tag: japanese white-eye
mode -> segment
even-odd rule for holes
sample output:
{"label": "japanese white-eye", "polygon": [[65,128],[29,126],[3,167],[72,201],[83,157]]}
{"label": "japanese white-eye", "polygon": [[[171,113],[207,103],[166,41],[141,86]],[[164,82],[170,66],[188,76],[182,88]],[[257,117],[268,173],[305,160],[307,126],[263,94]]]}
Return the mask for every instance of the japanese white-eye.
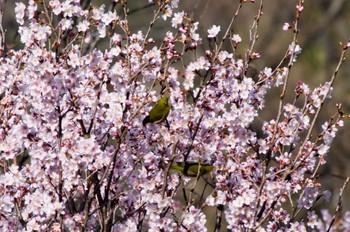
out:
{"label": "japanese white-eye", "polygon": [[211,165],[205,164],[201,164],[197,162],[186,162],[184,163],[173,163],[171,167],[170,168],[181,172],[186,176],[192,177],[196,177],[197,175],[201,176],[209,173],[215,169],[215,167]]}
{"label": "japanese white-eye", "polygon": [[154,123],[158,124],[163,122],[167,117],[170,111],[171,106],[170,105],[168,101],[169,101],[169,97],[162,97],[162,98],[158,100],[157,104],[150,110],[149,115],[145,117],[142,123],[145,125],[148,123]]}

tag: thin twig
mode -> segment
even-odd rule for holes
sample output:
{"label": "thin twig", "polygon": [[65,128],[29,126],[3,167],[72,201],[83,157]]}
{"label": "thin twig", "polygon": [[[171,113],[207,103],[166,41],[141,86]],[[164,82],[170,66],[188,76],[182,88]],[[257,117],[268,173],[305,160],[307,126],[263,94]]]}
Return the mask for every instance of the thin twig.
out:
{"label": "thin twig", "polygon": [[2,18],[3,20],[3,11],[5,7],[6,0],[0,0],[0,56],[6,55],[5,54],[4,50],[5,48],[5,32],[2,25],[3,21]]}
{"label": "thin twig", "polygon": [[217,58],[218,54],[219,53],[224,42],[228,36],[232,26],[235,20],[239,13],[239,12],[243,5],[242,1],[240,1],[240,2],[236,10],[236,11],[232,17],[230,22],[222,39],[219,45],[220,46],[218,46],[213,59],[213,64],[214,62]]}
{"label": "thin twig", "polygon": [[302,154],[302,151],[309,139],[310,139],[312,131],[315,125],[323,105],[325,101],[329,96],[328,96],[334,83],[338,72],[341,66],[345,60],[345,55],[348,48],[347,46],[343,46],[342,48],[342,52],[340,57],[336,68],[329,82],[330,83],[329,87],[321,100],[321,104],[319,108],[318,107],[315,113],[309,129],[304,141],[303,142],[299,150],[300,151],[294,160],[291,165],[292,168],[298,160]]}
{"label": "thin twig", "polygon": [[250,34],[249,46],[247,50],[246,49],[245,60],[245,74],[248,70],[248,67],[255,44],[258,38],[258,27],[260,19],[260,18],[263,14],[262,10],[263,8],[263,0],[261,0],[260,3],[259,9],[252,26],[251,25]]}
{"label": "thin twig", "polygon": [[338,202],[335,213],[334,214],[331,222],[327,230],[327,232],[329,232],[331,229],[333,225],[336,218],[340,212],[342,208],[342,197],[344,190],[350,179],[350,177],[347,177],[347,178],[342,187],[340,190],[338,201]]}

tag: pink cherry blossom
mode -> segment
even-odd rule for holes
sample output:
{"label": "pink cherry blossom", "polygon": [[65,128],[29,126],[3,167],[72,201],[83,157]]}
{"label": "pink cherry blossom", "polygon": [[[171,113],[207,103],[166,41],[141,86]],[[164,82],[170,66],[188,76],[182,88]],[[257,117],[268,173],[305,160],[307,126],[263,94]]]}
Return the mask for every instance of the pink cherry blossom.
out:
{"label": "pink cherry blossom", "polygon": [[[211,41],[221,30],[221,26],[212,25],[203,35],[203,25],[193,19],[190,12],[181,11],[178,0],[164,1],[143,1],[146,8],[150,7],[154,15],[142,23],[143,27],[138,27],[134,18],[139,9],[133,9],[123,1],[113,1],[105,5],[81,5],[81,0],[62,0],[38,1],[30,0],[26,3],[17,3],[14,9],[22,48],[12,51],[6,43],[6,52],[0,59],[0,151],[1,155],[0,202],[0,227],[5,231],[206,231],[211,223],[222,230],[243,231],[288,231],[327,230],[333,218],[333,213],[313,207],[319,200],[329,201],[331,196],[318,179],[320,167],[326,164],[335,138],[347,117],[338,103],[336,110],[316,131],[315,122],[326,100],[330,98],[335,85],[332,79],[312,89],[306,82],[292,82],[290,74],[301,51],[296,38],[292,39],[278,67],[264,67],[253,65],[256,59],[270,59],[255,49],[254,32],[250,35],[243,53],[238,48],[243,39],[234,31],[248,31],[235,24],[223,29],[222,39]],[[161,123],[142,123],[163,96],[167,96],[170,112]],[[293,25],[285,24],[283,30],[291,29],[297,38],[299,15],[308,10],[301,1],[296,10]],[[346,231],[350,229],[349,212],[344,212],[343,217],[337,218],[337,230]],[[282,91],[277,102],[266,100],[270,91]],[[278,108],[272,118],[263,118],[261,111]],[[245,8],[254,5],[255,1],[241,1]],[[209,44],[202,40],[203,36],[209,38]],[[259,26],[257,17],[252,25]],[[345,44],[343,56],[349,46]],[[192,175],[196,168],[201,172]],[[216,212],[214,218],[208,211]],[[154,29],[164,27],[162,32]]]}
{"label": "pink cherry blossom", "polygon": [[212,27],[208,29],[208,38],[212,38],[216,37],[219,32],[220,32],[221,28],[220,26],[213,25]]}

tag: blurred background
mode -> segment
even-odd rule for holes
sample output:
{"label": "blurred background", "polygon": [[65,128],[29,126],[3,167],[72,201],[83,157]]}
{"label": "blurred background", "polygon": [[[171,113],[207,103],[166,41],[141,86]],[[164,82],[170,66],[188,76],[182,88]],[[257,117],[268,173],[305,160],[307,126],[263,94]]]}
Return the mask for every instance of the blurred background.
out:
{"label": "blurred background", "polygon": [[[329,80],[333,74],[341,52],[340,42],[346,43],[350,36],[350,1],[342,0],[306,0],[299,26],[299,44],[303,50],[291,72],[289,88],[286,94],[294,98],[293,90],[300,79],[313,88]],[[259,71],[266,67],[275,68],[287,50],[293,36],[292,31],[283,31],[282,27],[285,22],[292,24],[295,17],[295,5],[299,2],[295,0],[281,0],[277,1],[265,0],[263,8],[264,15],[260,18],[259,37],[254,51],[260,53],[262,57],[253,63],[255,69]],[[329,210],[333,213],[338,200],[338,193],[346,177],[350,175],[350,121],[345,119],[345,127],[341,128],[332,146],[331,153],[327,157],[327,164],[322,167],[320,178],[324,190],[330,190],[333,195]],[[207,29],[214,25],[221,25],[221,30],[219,37],[223,35],[229,22],[237,7],[239,0],[194,0],[186,1],[182,0],[178,11],[183,10],[200,22],[199,31],[203,39],[204,47],[209,43],[206,39]],[[318,121],[316,129],[320,129],[322,124],[337,112],[335,104],[342,103],[344,114],[350,114],[350,62],[346,61],[338,73],[331,99],[326,102]],[[244,51],[249,40],[249,29],[258,10],[259,0],[255,4],[245,3],[233,26],[233,32],[240,35],[242,39],[239,52]],[[154,7],[142,8],[148,4],[148,0],[128,0],[130,10],[138,9],[129,17],[130,27],[133,32],[140,30],[146,31],[153,16]],[[7,32],[6,44],[8,49],[12,48],[17,49],[22,48],[16,31],[18,27],[14,19],[14,1],[5,1],[3,25]],[[278,105],[279,89],[271,92],[266,101],[268,110],[262,111],[260,115],[261,120],[269,120],[275,117]],[[161,39],[167,30],[168,25],[161,18],[154,26],[154,30],[152,36],[156,39]],[[343,202],[343,210],[350,210],[350,184],[345,191]],[[110,4],[111,0],[92,0],[92,4],[98,6],[102,4]],[[346,57],[350,61],[350,50]],[[324,204],[323,199],[318,205]],[[229,46],[223,48],[230,50]]]}

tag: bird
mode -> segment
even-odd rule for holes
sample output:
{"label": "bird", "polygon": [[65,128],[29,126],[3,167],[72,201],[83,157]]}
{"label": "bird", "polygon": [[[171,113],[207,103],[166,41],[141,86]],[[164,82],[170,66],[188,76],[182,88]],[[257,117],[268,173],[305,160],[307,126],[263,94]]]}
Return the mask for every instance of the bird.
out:
{"label": "bird", "polygon": [[173,163],[170,168],[171,169],[176,170],[181,172],[186,176],[192,177],[201,176],[209,173],[214,170],[215,170],[215,167],[211,165],[207,164],[202,164],[198,162],[176,162],[178,163]]}
{"label": "bird", "polygon": [[163,122],[167,117],[170,111],[171,105],[170,107],[169,101],[169,97],[167,96],[160,98],[154,107],[150,110],[149,115],[144,118],[142,122],[143,126],[144,126],[148,123],[152,123],[159,124]]}

